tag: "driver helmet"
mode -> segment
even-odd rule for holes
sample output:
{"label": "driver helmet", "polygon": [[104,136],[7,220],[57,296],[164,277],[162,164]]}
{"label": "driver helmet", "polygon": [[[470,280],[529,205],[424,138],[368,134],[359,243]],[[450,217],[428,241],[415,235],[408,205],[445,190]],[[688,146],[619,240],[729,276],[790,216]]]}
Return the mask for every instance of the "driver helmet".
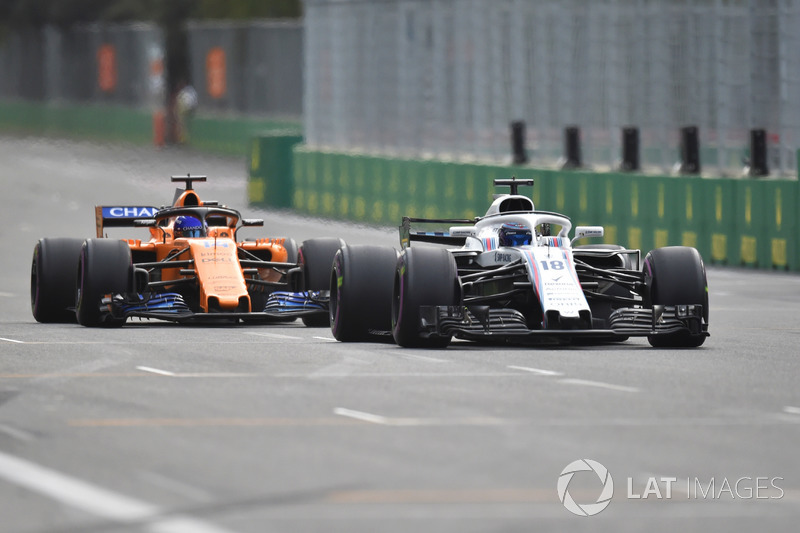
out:
{"label": "driver helmet", "polygon": [[499,245],[502,246],[512,247],[532,244],[531,243],[532,235],[531,229],[524,225],[519,223],[504,223],[499,230]]}
{"label": "driver helmet", "polygon": [[191,216],[178,216],[173,227],[175,238],[186,237],[192,238],[205,236],[205,232],[203,224],[198,218]]}

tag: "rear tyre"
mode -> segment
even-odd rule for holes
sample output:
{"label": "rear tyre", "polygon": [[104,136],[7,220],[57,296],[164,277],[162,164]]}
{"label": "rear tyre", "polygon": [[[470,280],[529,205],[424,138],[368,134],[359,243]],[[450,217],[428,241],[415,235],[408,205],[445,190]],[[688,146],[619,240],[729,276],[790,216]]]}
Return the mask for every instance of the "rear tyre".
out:
{"label": "rear tyre", "polygon": [[112,327],[122,326],[126,319],[115,319],[100,311],[101,299],[107,294],[129,292],[131,287],[133,271],[130,248],[125,241],[104,239],[87,239],[82,246],[78,266],[76,316],[81,325],[91,327],[103,326]]}
{"label": "rear tyre", "polygon": [[[345,245],[343,240],[335,238],[314,238],[303,242],[298,251],[298,260],[303,270],[303,291],[313,291],[330,290],[330,274],[334,257],[338,250]],[[303,323],[309,327],[325,327],[330,326],[330,317],[326,314],[302,316]]]}
{"label": "rear tyre", "polygon": [[445,348],[450,343],[452,336],[442,336],[438,335],[422,336],[420,332],[420,306],[453,306],[458,304],[460,297],[455,259],[451,253],[442,248],[417,247],[404,249],[397,260],[392,302],[392,332],[396,343],[404,347]]}
{"label": "rear tyre", "polygon": [[[644,259],[644,270],[646,287],[645,298],[645,306],[666,305],[699,304],[703,306],[703,317],[705,324],[708,324],[709,315],[707,283],[705,268],[699,253],[694,247],[673,246],[651,250]],[[681,331],[672,334],[647,336],[652,347],[698,347],[704,343],[707,336]]]}
{"label": "rear tyre", "polygon": [[31,271],[31,307],[34,318],[40,323],[74,323],[77,319],[74,311],[77,267],[83,239],[65,238],[45,238],[39,240],[34,249]]}
{"label": "rear tyre", "polygon": [[334,257],[330,281],[331,292],[329,310],[332,333],[337,340],[344,342],[351,342],[391,338],[391,305],[398,254],[394,248],[365,245],[349,245],[341,248]]}

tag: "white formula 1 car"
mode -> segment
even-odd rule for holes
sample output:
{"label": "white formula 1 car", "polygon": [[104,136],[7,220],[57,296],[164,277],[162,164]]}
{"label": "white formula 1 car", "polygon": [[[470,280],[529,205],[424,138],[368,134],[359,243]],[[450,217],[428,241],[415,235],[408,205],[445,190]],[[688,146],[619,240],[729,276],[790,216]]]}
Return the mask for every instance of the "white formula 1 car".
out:
{"label": "white formula 1 car", "polygon": [[[446,347],[453,337],[478,341],[523,343],[550,342],[599,342],[622,341],[632,336],[646,336],[653,347],[699,347],[707,338],[709,312],[706,272],[697,249],[677,246],[653,249],[641,261],[641,252],[610,244],[572,245],[578,239],[604,236],[602,226],[578,226],[570,238],[572,224],[566,215],[535,210],[532,200],[517,193],[520,185],[533,186],[533,180],[495,179],[494,185],[510,187],[510,193],[497,196],[484,216],[469,220],[404,218],[400,229],[402,251],[380,246],[342,246],[333,261],[329,312],[333,334],[339,341],[360,341],[390,336],[403,347]],[[458,224],[443,231],[412,231],[411,223]],[[412,240],[460,247],[454,248],[427,245],[411,246]]]}

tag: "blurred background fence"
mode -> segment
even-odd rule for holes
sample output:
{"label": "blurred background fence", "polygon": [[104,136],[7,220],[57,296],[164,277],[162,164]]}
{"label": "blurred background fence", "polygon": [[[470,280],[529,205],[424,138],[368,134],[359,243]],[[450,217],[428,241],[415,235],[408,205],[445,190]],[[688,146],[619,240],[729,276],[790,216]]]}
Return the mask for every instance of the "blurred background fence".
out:
{"label": "blurred background fence", "polygon": [[305,0],[306,57],[304,131],[308,146],[404,156],[503,162],[510,158],[509,123],[523,120],[527,126],[527,148],[532,164],[551,166],[564,154],[564,127],[580,126],[584,164],[600,169],[617,167],[621,151],[621,129],[630,125],[640,129],[642,169],[667,173],[679,159],[679,129],[691,125],[698,128],[704,173],[728,175],[741,173],[743,156],[747,156],[751,129],[766,129],[770,170],[786,176],[795,173],[795,152],[800,134],[800,0],[380,0]]}
{"label": "blurred background fence", "polygon": [[[303,25],[300,21],[273,21],[227,22],[214,21],[210,22],[191,22],[187,25],[192,79],[198,91],[201,109],[262,115],[301,117],[303,106]],[[220,70],[225,72],[225,80],[219,78]]]}
{"label": "blurred background fence", "polygon": [[[680,130],[687,126],[697,127],[703,175],[739,175],[749,154],[752,130],[764,130],[770,174],[794,177],[797,165],[794,152],[800,140],[800,0],[338,0],[305,0],[303,20],[189,21],[184,27],[187,53],[183,63],[186,80],[195,86],[199,99],[198,117],[301,119],[305,142],[311,148],[403,157],[508,163],[511,158],[510,123],[525,123],[526,152],[532,166],[555,168],[565,155],[565,127],[578,126],[583,165],[598,170],[618,169],[623,149],[622,129],[635,126],[639,134],[641,170],[650,173],[670,173],[680,158]],[[165,36],[156,23],[101,24],[60,28],[52,25],[37,30],[13,29],[0,36],[0,99],[51,103],[103,103],[147,109],[169,104],[176,80],[165,75]]]}
{"label": "blurred background fence", "polygon": [[[163,106],[167,99],[163,32],[157,25],[148,23],[96,24],[65,29],[49,26],[44,28],[12,31],[0,43],[0,98],[67,103],[101,103],[143,107]],[[267,21],[237,22],[214,21],[210,22],[189,22],[187,26],[189,79],[181,80],[195,85],[202,112],[291,117],[298,120],[302,114],[303,80],[303,24],[298,21],[287,22]]]}
{"label": "blurred background fence", "polygon": [[129,23],[125,24],[95,24],[64,29],[49,26],[42,29],[29,29],[10,32],[0,44],[0,97],[42,101],[111,103],[135,106],[145,106],[158,104],[164,93],[163,62],[163,34],[157,25],[149,23]]}

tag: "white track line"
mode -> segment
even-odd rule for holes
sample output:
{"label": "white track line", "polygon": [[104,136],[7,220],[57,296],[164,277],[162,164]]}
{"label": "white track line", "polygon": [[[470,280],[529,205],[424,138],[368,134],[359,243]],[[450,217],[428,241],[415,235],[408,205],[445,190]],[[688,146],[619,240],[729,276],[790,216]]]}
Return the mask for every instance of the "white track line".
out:
{"label": "white track line", "polygon": [[607,389],[616,391],[634,393],[639,392],[639,388],[618,385],[602,382],[573,378],[567,378],[559,380],[559,383],[577,385],[588,386]]}
{"label": "white track line", "polygon": [[337,342],[335,338],[329,337],[315,336],[311,337],[314,339],[327,341],[336,342]]}
{"label": "white track line", "polygon": [[0,337],[0,341],[3,341],[12,343],[25,344],[25,342],[23,341],[12,339]]}
{"label": "white track line", "polygon": [[137,366],[136,369],[142,371],[151,373],[164,376],[175,377],[176,375],[175,373],[168,371],[145,366]]}
{"label": "white track line", "polygon": [[334,414],[370,423],[387,426],[401,427],[424,426],[432,427],[445,426],[493,426],[510,424],[515,422],[508,419],[504,419],[492,417],[440,418],[406,417],[392,418],[365,412],[338,407],[333,410]]}
{"label": "white track line", "polygon": [[301,340],[303,338],[298,336],[285,335],[276,333],[266,332],[246,332],[243,334],[247,335],[258,336],[278,339],[297,340]]}
{"label": "white track line", "polygon": [[0,433],[10,436],[18,440],[25,442],[29,442],[34,440],[35,436],[23,430],[18,429],[4,424],[0,424]]}
{"label": "white track line", "polygon": [[800,407],[789,406],[785,406],[783,410],[785,414],[786,413],[789,414],[800,415]]}
{"label": "white track line", "polygon": [[333,410],[334,414],[376,424],[389,425],[389,419],[383,416],[344,408],[338,407]]}
{"label": "white track line", "polygon": [[426,356],[424,356],[413,354],[401,354],[401,357],[408,359],[420,360],[421,361],[437,363],[448,363],[452,361],[443,359]]}
{"label": "white track line", "polygon": [[215,372],[178,373],[145,366],[137,366],[136,369],[145,372],[168,377],[185,378],[225,378],[248,377],[255,377],[259,374],[247,373]]}
{"label": "white track line", "polygon": [[113,492],[25,460],[0,452],[0,477],[14,484],[55,500],[61,503],[99,517],[119,523],[143,523],[146,530],[157,533],[224,533],[229,531],[187,516],[172,515],[164,516],[167,511],[151,504]]}
{"label": "white track line", "polygon": [[534,368],[530,367],[514,366],[513,365],[506,368],[512,369],[519,370],[532,373],[539,375],[546,376],[562,376],[563,373],[555,371]]}

